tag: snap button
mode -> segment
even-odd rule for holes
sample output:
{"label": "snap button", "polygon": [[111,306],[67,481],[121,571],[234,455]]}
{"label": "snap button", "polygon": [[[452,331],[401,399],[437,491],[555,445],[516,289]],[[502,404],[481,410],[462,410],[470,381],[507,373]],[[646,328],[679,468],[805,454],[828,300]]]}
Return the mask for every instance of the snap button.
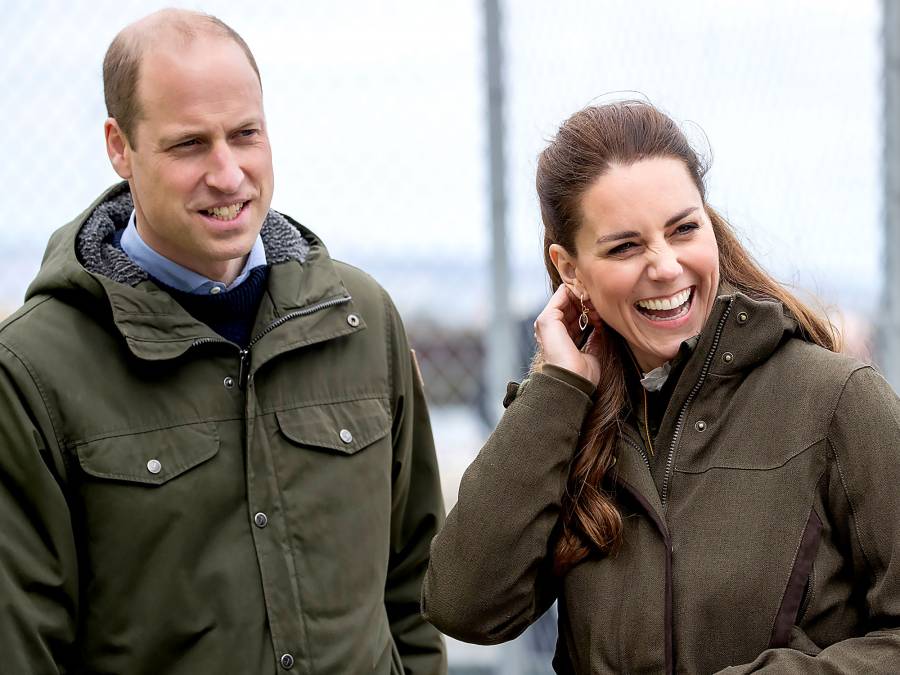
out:
{"label": "snap button", "polygon": [[352,434],[349,430],[345,429],[341,429],[339,433],[340,438],[344,443],[348,443],[352,442],[353,438]]}
{"label": "snap button", "polygon": [[288,670],[292,668],[294,664],[294,659],[291,654],[283,654],[280,658],[280,664],[284,670]]}
{"label": "snap button", "polygon": [[707,426],[706,422],[702,420],[698,420],[695,424],[695,428],[698,432],[702,432],[706,430]]}
{"label": "snap button", "polygon": [[262,512],[257,512],[254,517],[254,522],[257,527],[262,528],[266,527],[267,523],[267,518],[266,514]]}
{"label": "snap button", "polygon": [[147,462],[146,466],[148,471],[152,474],[156,474],[160,473],[162,467],[160,462],[156,459],[152,459]]}
{"label": "snap button", "polygon": [[234,387],[235,383],[234,379],[229,376],[224,378],[223,383],[224,387],[227,389],[231,389]]}
{"label": "snap button", "polygon": [[749,316],[747,312],[743,311],[742,311],[738,313],[737,318],[737,322],[742,325],[747,323]]}
{"label": "snap button", "polygon": [[360,321],[359,317],[354,314],[350,314],[347,318],[347,323],[352,327],[356,327],[359,325]]}
{"label": "snap button", "polygon": [[731,363],[734,359],[734,355],[730,352],[725,352],[722,357],[723,361],[726,363]]}

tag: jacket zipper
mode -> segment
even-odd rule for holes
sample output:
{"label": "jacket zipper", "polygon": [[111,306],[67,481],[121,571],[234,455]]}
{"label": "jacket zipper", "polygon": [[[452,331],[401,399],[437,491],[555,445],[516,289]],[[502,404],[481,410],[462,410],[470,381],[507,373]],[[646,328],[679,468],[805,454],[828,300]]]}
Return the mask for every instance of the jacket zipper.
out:
{"label": "jacket zipper", "polygon": [[675,671],[674,664],[674,647],[673,570],[672,572],[674,548],[666,524],[653,508],[644,496],[626,481],[616,478],[617,482],[643,509],[662,537],[665,550],[665,589],[664,612],[664,637],[665,671],[666,675],[673,675]]}
{"label": "jacket zipper", "polygon": [[249,379],[250,365],[250,349],[264,336],[276,328],[293,319],[310,315],[321,310],[347,303],[351,300],[351,296],[347,295],[327,300],[307,306],[278,318],[250,340],[246,348],[239,347],[229,340],[213,338],[199,338],[192,343],[192,347],[204,344],[228,344],[238,348],[239,364],[238,384],[241,389],[245,388]]}
{"label": "jacket zipper", "polygon": [[644,448],[642,447],[625,434],[622,434],[622,438],[630,445],[636,449],[637,449],[644,461],[648,468],[648,469],[652,471],[650,464],[649,458],[646,453]]}
{"label": "jacket zipper", "polygon": [[703,365],[700,376],[680,410],[678,419],[669,448],[660,498],[662,507],[666,509],[671,472],[673,467],[675,450],[686,416],[689,407],[704,382],[707,375],[713,358],[716,352],[723,328],[732,308],[734,298],[732,297],[717,325],[712,345]]}

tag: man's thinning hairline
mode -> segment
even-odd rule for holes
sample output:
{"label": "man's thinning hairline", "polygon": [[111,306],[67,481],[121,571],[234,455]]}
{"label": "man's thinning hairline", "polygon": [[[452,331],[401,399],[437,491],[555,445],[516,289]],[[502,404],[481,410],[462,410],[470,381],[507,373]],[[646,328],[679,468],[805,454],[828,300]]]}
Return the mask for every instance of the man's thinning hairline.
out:
{"label": "man's thinning hairline", "polygon": [[256,76],[262,91],[261,75],[254,56],[245,40],[233,29],[220,19],[210,14],[188,10],[161,10],[150,27],[140,26],[141,22],[127,26],[116,35],[105,54],[103,64],[104,95],[108,116],[114,119],[132,148],[136,147],[135,131],[137,124],[142,118],[142,109],[139,97],[139,87],[141,64],[147,53],[157,45],[168,42],[179,48],[186,48],[196,40],[205,37],[230,40],[239,46],[244,53]]}

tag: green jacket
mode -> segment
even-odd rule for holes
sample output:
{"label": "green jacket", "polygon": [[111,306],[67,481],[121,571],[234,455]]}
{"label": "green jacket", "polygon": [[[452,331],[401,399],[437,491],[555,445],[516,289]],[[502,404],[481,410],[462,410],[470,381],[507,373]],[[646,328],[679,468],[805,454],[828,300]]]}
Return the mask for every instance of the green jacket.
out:
{"label": "green jacket", "polygon": [[442,673],[446,670],[442,639],[419,615],[418,604],[430,540],[444,518],[435,455],[423,393],[397,312],[385,292],[360,270],[331,260],[315,234],[272,211],[262,232],[272,269],[247,352],[200,324],[150,280],[124,284],[81,264],[86,247],[102,254],[92,262],[121,278],[123,261],[111,246],[87,241],[85,222],[102,211],[123,226],[131,205],[126,185],[108,191],[80,217],[54,234],[24,306],[0,326],[0,670],[7,673],[228,674]]}
{"label": "green jacket", "polygon": [[640,434],[628,424],[621,431],[616,463],[607,484],[624,516],[624,543],[616,556],[589,558],[558,579],[552,574],[549,553],[570,463],[591,401],[589,383],[574,375],[535,374],[521,386],[493,435],[463,477],[458,502],[434,542],[422,600],[426,618],[447,634],[471,642],[492,643],[513,639],[558,599],[560,636],[553,665],[558,673],[900,673],[900,403],[888,384],[871,368],[798,339],[795,322],[786,317],[779,303],[755,301],[736,293],[720,297],[674,389],[656,441],[657,461],[666,462],[661,486],[655,485]]}

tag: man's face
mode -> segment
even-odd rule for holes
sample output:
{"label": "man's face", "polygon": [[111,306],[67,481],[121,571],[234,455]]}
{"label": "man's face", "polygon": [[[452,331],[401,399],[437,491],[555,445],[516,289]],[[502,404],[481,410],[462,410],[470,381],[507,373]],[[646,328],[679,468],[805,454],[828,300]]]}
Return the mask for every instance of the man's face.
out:
{"label": "man's face", "polygon": [[142,59],[138,89],[141,113],[129,142],[119,141],[122,151],[115,157],[117,127],[114,121],[107,121],[107,141],[113,164],[120,176],[129,180],[135,206],[138,231],[147,244],[166,257],[209,278],[230,282],[239,272],[259,232],[272,200],[273,178],[271,151],[266,131],[260,83],[243,50],[231,40],[202,36],[183,48],[150,48]]}

